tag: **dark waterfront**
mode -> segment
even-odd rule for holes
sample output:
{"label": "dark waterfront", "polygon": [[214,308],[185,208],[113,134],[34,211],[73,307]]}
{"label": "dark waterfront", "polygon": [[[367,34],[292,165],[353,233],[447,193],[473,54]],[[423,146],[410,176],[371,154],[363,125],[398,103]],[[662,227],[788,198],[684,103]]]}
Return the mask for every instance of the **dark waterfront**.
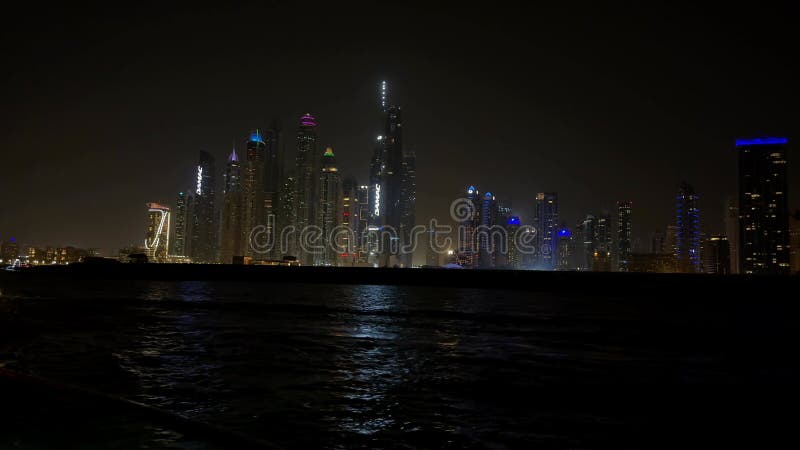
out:
{"label": "dark waterfront", "polygon": [[[285,448],[560,448],[710,446],[731,442],[759,443],[780,437],[797,415],[780,409],[795,404],[800,365],[795,345],[799,336],[795,295],[778,293],[737,300],[733,289],[701,294],[691,282],[683,295],[656,295],[634,282],[623,290],[599,289],[597,296],[575,291],[535,292],[416,286],[225,282],[62,279],[40,280],[0,278],[0,363],[8,369],[123,397]],[[239,448],[218,437],[212,439],[180,432],[157,416],[132,416],[112,403],[99,406],[75,393],[59,394],[3,379],[0,394],[4,399],[0,448]]]}

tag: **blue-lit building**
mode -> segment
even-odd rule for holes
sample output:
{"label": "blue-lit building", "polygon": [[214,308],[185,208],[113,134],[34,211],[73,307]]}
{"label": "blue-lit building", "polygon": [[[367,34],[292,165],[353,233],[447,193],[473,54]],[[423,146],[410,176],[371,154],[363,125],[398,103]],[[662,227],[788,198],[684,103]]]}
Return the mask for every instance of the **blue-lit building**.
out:
{"label": "blue-lit building", "polygon": [[690,184],[682,182],[676,200],[676,231],[675,242],[678,271],[682,273],[700,273],[702,270],[700,250],[701,245],[699,209],[697,203],[699,198]]}
{"label": "blue-lit building", "polygon": [[559,228],[557,235],[556,270],[564,271],[567,270],[576,270],[574,254],[575,252],[575,243],[573,235],[567,227],[562,224]]}
{"label": "blue-lit building", "polygon": [[739,169],[739,261],[742,273],[749,274],[769,273],[776,274],[785,274],[790,272],[790,247],[787,168],[787,138],[760,138],[758,139],[741,139],[736,141]]}
{"label": "blue-lit building", "polygon": [[242,181],[242,211],[243,217],[241,226],[243,235],[242,240],[245,254],[258,259],[268,259],[268,255],[259,254],[255,250],[256,246],[250,246],[249,239],[252,230],[261,225],[266,225],[265,194],[265,170],[266,144],[259,129],[253,129],[250,134],[246,146],[246,151]]}
{"label": "blue-lit building", "polygon": [[505,223],[506,234],[507,238],[507,262],[506,267],[510,269],[520,269],[522,265],[522,258],[515,239],[517,237],[517,233],[521,226],[521,221],[519,217],[515,216],[509,216]]}

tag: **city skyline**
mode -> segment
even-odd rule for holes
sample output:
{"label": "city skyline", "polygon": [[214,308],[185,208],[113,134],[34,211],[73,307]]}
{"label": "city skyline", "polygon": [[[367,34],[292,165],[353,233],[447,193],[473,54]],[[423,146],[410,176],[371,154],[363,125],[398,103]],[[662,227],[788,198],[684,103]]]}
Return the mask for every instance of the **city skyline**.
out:
{"label": "city skyline", "polygon": [[[294,149],[292,126],[301,114],[311,111],[319,120],[319,147],[333,146],[343,173],[366,179],[374,134],[375,83],[388,78],[405,113],[405,148],[416,152],[417,217],[447,219],[447,207],[469,182],[497,194],[525,223],[533,219],[536,192],[558,192],[560,217],[571,227],[588,213],[616,212],[616,201],[629,200],[635,204],[633,242],[645,248],[654,230],[666,228],[672,221],[675,190],[684,179],[698,190],[705,232],[723,232],[725,198],[737,195],[735,140],[742,137],[785,136],[793,143],[799,119],[793,109],[797,63],[783,54],[783,27],[758,25],[783,21],[781,11],[759,11],[752,27],[742,31],[734,25],[751,21],[745,11],[697,11],[693,19],[672,8],[660,13],[642,6],[637,26],[614,11],[591,11],[645,40],[629,41],[614,32],[598,44],[589,39],[599,25],[579,17],[568,22],[558,10],[541,12],[554,23],[512,40],[494,37],[482,43],[482,30],[465,31],[473,22],[470,16],[433,11],[427,21],[441,20],[440,28],[406,40],[386,35],[370,44],[345,35],[307,47],[302,39],[275,50],[286,61],[254,77],[241,70],[248,62],[265,68],[269,59],[252,33],[224,39],[220,47],[234,52],[218,58],[219,66],[190,58],[210,39],[230,30],[211,11],[201,10],[172,30],[159,23],[142,43],[131,39],[130,32],[141,25],[136,16],[120,19],[125,26],[98,35],[67,31],[67,36],[85,45],[48,62],[77,83],[42,81],[28,53],[12,52],[13,71],[8,73],[9,99],[2,136],[6,169],[0,185],[4,213],[0,217],[0,239],[16,238],[28,243],[101,248],[106,252],[141,240],[142,202],[156,201],[174,206],[175,193],[185,189],[199,149],[212,153],[219,177],[233,137],[242,153],[250,128],[271,129],[273,116],[283,122],[286,149]],[[148,46],[191,25],[212,24],[210,35],[191,41],[170,41],[169,53],[137,57],[126,63],[136,45]],[[515,22],[513,18],[499,12],[485,17],[488,29]],[[233,8],[219,13],[234,23],[247,23],[249,11]],[[789,210],[797,209],[798,177],[789,171]],[[23,49],[40,50],[54,44],[49,33],[24,44]],[[727,38],[741,31],[752,40],[748,48],[713,37],[718,33]],[[372,46],[395,49],[394,58],[362,57]],[[89,58],[102,54],[114,76],[106,77]],[[177,69],[176,76],[155,82],[149,74],[163,69]],[[483,70],[460,73],[477,55],[484,57]],[[184,62],[200,66],[197,78],[181,76]],[[645,50],[644,63],[627,61],[625,52]],[[291,10],[277,9],[274,15],[295,24]],[[767,47],[776,64],[756,64]],[[686,33],[657,35],[678,22]],[[57,145],[39,146],[43,128]],[[567,39],[575,46],[561,46],[545,36]],[[91,215],[70,214],[89,203]],[[165,10],[163,18],[181,17],[182,11]],[[103,52],[103,41],[118,47],[119,52]],[[390,24],[401,23],[401,15],[387,18]],[[65,23],[83,20],[67,13]],[[526,58],[508,58],[520,50]]]}

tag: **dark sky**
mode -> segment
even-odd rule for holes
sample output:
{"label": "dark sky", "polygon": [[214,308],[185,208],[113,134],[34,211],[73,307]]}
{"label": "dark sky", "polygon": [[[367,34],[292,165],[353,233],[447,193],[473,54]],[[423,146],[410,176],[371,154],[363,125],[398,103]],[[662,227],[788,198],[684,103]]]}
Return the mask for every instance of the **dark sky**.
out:
{"label": "dark sky", "polygon": [[[800,121],[797,15],[787,4],[747,3],[745,8],[727,2],[723,7],[675,6],[674,2],[630,2],[612,7],[563,2],[559,7],[499,2],[472,7],[370,6],[346,7],[340,2],[279,6],[266,2],[220,7],[148,5],[136,2],[124,6],[35,8],[3,11],[0,96],[0,240],[13,236],[27,244],[99,247],[107,251],[143,239],[146,201],[174,202],[175,193],[191,185],[198,149],[210,150],[222,163],[234,140],[241,145],[251,127],[265,127],[273,116],[280,116],[291,137],[299,114],[311,110],[318,118],[321,143],[334,146],[341,171],[364,180],[378,126],[375,120],[378,81],[390,79],[394,98],[403,106],[406,149],[416,150],[418,169],[418,221],[447,216],[449,204],[469,183],[493,192],[529,220],[536,191],[558,191],[562,218],[571,226],[583,215],[613,208],[616,199],[634,200],[634,235],[642,240],[671,221],[677,184],[686,179],[700,194],[703,225],[710,231],[720,231],[724,197],[736,193],[735,137],[781,135],[795,142]],[[792,170],[792,207],[800,207],[797,171]],[[287,157],[294,157],[292,140]]]}

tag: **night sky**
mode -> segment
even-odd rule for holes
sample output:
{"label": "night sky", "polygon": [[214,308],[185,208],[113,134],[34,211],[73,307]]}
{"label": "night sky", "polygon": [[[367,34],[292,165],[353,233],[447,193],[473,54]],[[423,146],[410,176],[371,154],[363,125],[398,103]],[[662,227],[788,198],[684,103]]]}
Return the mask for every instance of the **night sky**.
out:
{"label": "night sky", "polygon": [[613,209],[617,200],[633,200],[633,232],[645,250],[650,233],[671,223],[678,183],[686,179],[699,192],[703,229],[721,233],[724,198],[737,192],[734,138],[769,135],[790,138],[791,208],[800,208],[796,145],[800,123],[797,15],[790,7],[748,2],[744,8],[727,2],[723,8],[677,7],[671,2],[617,5],[513,6],[506,1],[433,10],[400,5],[344,7],[340,2],[278,6],[263,1],[235,7],[149,6],[138,3],[97,7],[59,6],[3,11],[0,97],[0,240],[14,236],[25,244],[99,247],[106,252],[143,240],[147,201],[174,204],[176,192],[190,187],[199,149],[215,154],[219,173],[234,141],[241,149],[250,128],[267,126],[274,115],[281,118],[288,136],[287,159],[294,160],[294,132],[299,116],[307,111],[317,115],[321,148],[333,145],[341,171],[365,181],[373,142],[381,127],[377,115],[377,86],[382,78],[390,81],[393,99],[404,108],[404,147],[417,153],[418,222],[447,217],[449,205],[470,183],[494,193],[529,221],[536,191],[558,191],[561,216],[571,228],[582,215]]}

